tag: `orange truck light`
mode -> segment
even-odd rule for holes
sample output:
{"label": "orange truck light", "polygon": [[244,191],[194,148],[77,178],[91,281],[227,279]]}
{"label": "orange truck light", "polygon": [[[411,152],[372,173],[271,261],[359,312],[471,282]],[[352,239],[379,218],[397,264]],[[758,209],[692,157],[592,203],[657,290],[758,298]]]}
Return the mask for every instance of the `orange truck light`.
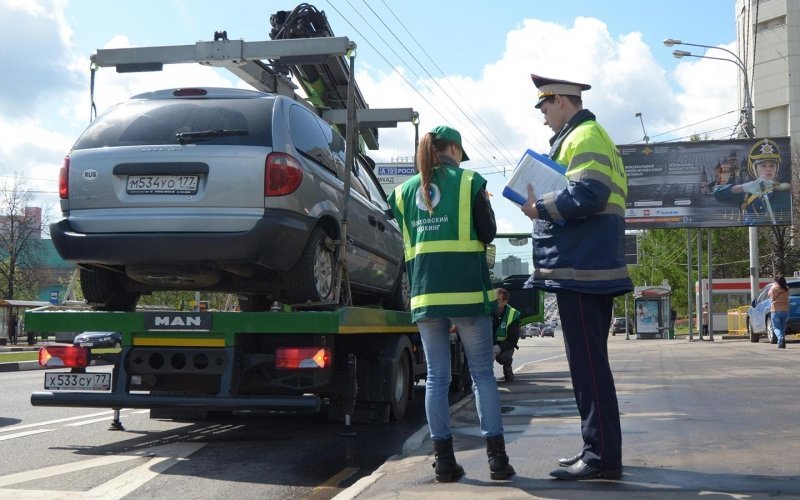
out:
{"label": "orange truck light", "polygon": [[276,349],[275,358],[276,368],[283,369],[303,369],[308,368],[312,369],[325,368],[330,364],[331,355],[329,349],[314,347],[309,348],[280,348]]}
{"label": "orange truck light", "polygon": [[82,347],[72,346],[49,346],[40,348],[38,355],[39,365],[43,367],[62,367],[79,368],[88,366],[90,363],[90,349]]}

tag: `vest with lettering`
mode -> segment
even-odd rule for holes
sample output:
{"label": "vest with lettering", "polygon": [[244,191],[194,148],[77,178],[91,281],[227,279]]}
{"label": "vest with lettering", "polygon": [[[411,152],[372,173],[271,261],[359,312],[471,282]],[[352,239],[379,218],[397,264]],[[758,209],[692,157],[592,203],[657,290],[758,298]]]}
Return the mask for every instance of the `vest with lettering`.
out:
{"label": "vest with lettering", "polygon": [[495,341],[501,342],[507,339],[508,334],[507,327],[520,317],[520,312],[506,303],[501,321],[495,332]]}
{"label": "vest with lettering", "polygon": [[492,286],[486,259],[484,244],[477,238],[472,219],[472,200],[484,188],[486,181],[476,172],[447,165],[437,165],[430,186],[433,214],[428,214],[421,191],[421,177],[417,174],[391,193],[388,200],[402,231],[407,274],[409,278],[412,321],[448,317],[488,315],[496,308],[496,295]]}

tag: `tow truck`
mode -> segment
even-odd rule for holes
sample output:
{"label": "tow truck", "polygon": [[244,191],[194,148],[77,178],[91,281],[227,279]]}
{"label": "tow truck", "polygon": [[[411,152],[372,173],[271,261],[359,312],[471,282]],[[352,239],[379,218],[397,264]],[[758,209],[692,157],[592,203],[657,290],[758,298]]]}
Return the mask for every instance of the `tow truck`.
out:
{"label": "tow truck", "polygon": [[[152,418],[202,418],[238,410],[322,412],[350,427],[351,421],[384,422],[403,418],[415,384],[427,375],[422,340],[408,312],[349,306],[344,250],[337,253],[338,296],[337,303],[279,307],[267,312],[140,310],[133,312],[93,311],[70,303],[27,311],[26,328],[38,335],[68,331],[112,331],[122,333],[122,351],[98,354],[88,347],[50,345],[39,350],[39,362],[44,367],[69,369],[44,372],[44,390],[31,394],[33,406],[114,408],[111,429],[123,429],[118,413],[121,408],[150,409]],[[271,17],[271,41],[229,40],[226,32],[215,32],[213,40],[188,45],[98,50],[92,57],[92,83],[97,68],[116,67],[117,72],[155,71],[170,63],[194,63],[227,69],[259,90],[291,96],[342,130],[347,138],[347,163],[352,164],[354,151],[361,147],[378,148],[378,127],[395,126],[401,121],[418,122],[416,113],[409,108],[369,109],[354,80],[354,43],[344,37],[334,37],[323,12],[305,3],[290,11],[281,11]],[[456,333],[451,334],[451,390],[457,399],[468,392],[471,382],[463,347]],[[526,292],[525,314],[528,322],[542,315],[541,294]],[[342,212],[343,235],[337,245],[346,245],[347,207]],[[302,87],[307,97],[298,96],[289,72]],[[98,361],[111,364],[111,373],[93,367]],[[511,244],[520,247],[524,235],[512,235]]]}
{"label": "tow truck", "polygon": [[[45,391],[32,393],[31,404],[37,406],[114,408],[113,429],[121,429],[120,408],[150,409],[153,418],[202,418],[219,411],[255,410],[324,412],[349,426],[352,419],[383,422],[403,418],[415,383],[426,376],[423,346],[409,313],[349,306],[344,251],[338,251],[337,268],[339,297],[336,304],[316,304],[302,308],[281,307],[269,312],[146,311],[120,312],[81,310],[66,304],[27,312],[26,327],[37,335],[67,331],[113,331],[122,333],[122,347],[119,353],[101,354],[80,346],[46,346],[39,351],[39,363],[46,368],[64,367],[69,371],[45,372]],[[378,148],[378,127],[395,126],[401,121],[417,122],[417,114],[409,108],[369,109],[353,78],[355,44],[345,37],[334,37],[323,13],[304,3],[292,11],[281,11],[271,17],[271,40],[252,42],[228,39],[227,31],[215,32],[213,40],[187,45],[97,50],[91,58],[92,90],[97,68],[115,67],[117,72],[156,71],[171,63],[196,63],[228,70],[258,90],[291,96],[345,132],[349,165],[358,147]],[[471,384],[462,346],[456,334],[452,334],[452,390],[461,395]],[[111,373],[97,371],[91,366],[100,360],[112,365]],[[343,235],[337,245],[346,245],[347,207],[342,212]],[[297,96],[289,72],[302,87],[308,97]],[[347,177],[344,190],[350,191]]]}

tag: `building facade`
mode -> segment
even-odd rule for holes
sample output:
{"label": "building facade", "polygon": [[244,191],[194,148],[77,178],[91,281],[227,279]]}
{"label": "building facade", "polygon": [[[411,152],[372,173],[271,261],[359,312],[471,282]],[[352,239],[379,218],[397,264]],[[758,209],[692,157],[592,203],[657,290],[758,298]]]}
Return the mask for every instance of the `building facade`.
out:
{"label": "building facade", "polygon": [[[738,52],[747,70],[754,109],[754,124],[756,137],[789,136],[796,148],[800,139],[800,0],[736,0],[736,13]],[[744,110],[746,94],[741,94],[740,101]],[[744,88],[742,81],[739,88]]]}

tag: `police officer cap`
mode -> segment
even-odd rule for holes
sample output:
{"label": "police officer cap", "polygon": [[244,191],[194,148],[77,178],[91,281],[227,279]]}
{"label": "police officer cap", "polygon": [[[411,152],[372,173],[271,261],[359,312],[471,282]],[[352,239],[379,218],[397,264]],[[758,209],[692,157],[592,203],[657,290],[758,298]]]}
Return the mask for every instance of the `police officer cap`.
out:
{"label": "police officer cap", "polygon": [[538,100],[535,106],[537,109],[548,97],[556,95],[571,95],[580,97],[583,90],[588,90],[592,87],[588,84],[573,82],[544,77],[535,74],[531,74],[532,81],[539,91],[538,96]]}

